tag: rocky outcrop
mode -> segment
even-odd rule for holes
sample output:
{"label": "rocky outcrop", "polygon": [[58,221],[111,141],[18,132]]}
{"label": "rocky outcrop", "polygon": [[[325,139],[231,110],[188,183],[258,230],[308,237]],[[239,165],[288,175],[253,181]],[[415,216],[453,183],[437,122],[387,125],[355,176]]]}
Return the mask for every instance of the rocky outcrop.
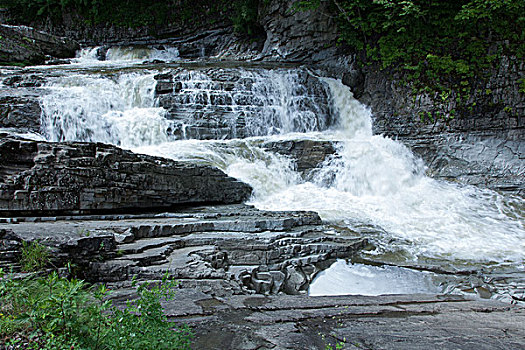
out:
{"label": "rocky outcrop", "polygon": [[[22,241],[37,241],[53,249],[54,263],[57,267],[71,262],[83,267],[84,277],[92,281],[119,283],[129,282],[133,276],[141,280],[160,280],[167,272],[174,278],[190,282],[200,288],[208,287],[208,280],[221,280],[230,285],[230,291],[243,294],[250,293],[274,294],[281,292],[292,294],[305,293],[316,274],[338,258],[352,258],[366,243],[366,239],[326,235],[319,216],[312,212],[265,212],[243,205],[231,205],[179,209],[163,215],[113,215],[71,216],[47,218],[32,217],[4,219],[5,224],[0,224],[0,233],[3,242],[0,251],[4,265],[16,266]],[[78,222],[79,226],[72,226],[70,222]]]}
{"label": "rocky outcrop", "polygon": [[97,143],[53,143],[22,140],[3,134],[0,143],[1,162],[0,167],[1,180],[0,187],[0,212],[4,214],[41,212],[77,212],[156,209],[191,203],[235,203],[246,199],[251,193],[250,187],[226,175],[216,168],[185,163],[159,158],[138,155],[113,146]]}
{"label": "rocky outcrop", "polygon": [[39,31],[29,27],[21,26],[11,26],[2,24],[0,27],[0,36],[2,40],[2,44],[0,47],[0,62],[9,63],[34,64],[44,64],[47,58],[68,58],[75,57],[76,51],[80,48],[79,44],[69,39],[59,37]]}
{"label": "rocky outcrop", "polygon": [[45,93],[44,89],[40,88],[44,83],[44,79],[42,75],[36,74],[25,74],[15,69],[0,73],[0,128],[12,128],[19,132],[40,132],[40,121],[41,109],[39,101],[40,97]]}
{"label": "rocky outcrop", "polygon": [[517,194],[525,197],[525,184],[523,180],[525,176],[525,143],[521,141],[510,140],[479,133],[460,134],[456,133],[443,133],[419,138],[403,138],[402,141],[424,160],[428,168],[427,174],[435,178],[450,181],[469,184]]}
{"label": "rocky outcrop", "polygon": [[322,163],[326,161],[330,157],[337,153],[337,145],[335,142],[327,141],[301,140],[297,141],[293,141],[285,141],[267,142],[261,145],[265,149],[288,157],[294,160],[295,170],[301,173],[306,178],[312,175],[312,171],[321,167]]}
{"label": "rocky outcrop", "polygon": [[260,6],[259,20],[267,35],[261,55],[270,59],[306,63],[321,62],[332,58],[337,51],[336,45],[338,34],[335,18],[329,14],[329,2],[321,2],[318,9],[303,11],[298,11],[293,1],[269,1]]}

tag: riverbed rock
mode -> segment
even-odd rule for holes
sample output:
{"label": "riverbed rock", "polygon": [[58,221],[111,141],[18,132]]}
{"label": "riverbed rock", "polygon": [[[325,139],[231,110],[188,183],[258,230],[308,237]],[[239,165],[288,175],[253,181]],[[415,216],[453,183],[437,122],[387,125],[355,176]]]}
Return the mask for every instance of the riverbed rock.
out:
{"label": "riverbed rock", "polygon": [[0,249],[3,264],[16,266],[22,241],[37,241],[53,250],[54,266],[64,266],[68,261],[83,267],[83,277],[91,281],[125,284],[134,276],[140,280],[160,280],[167,272],[174,278],[189,281],[200,288],[208,286],[208,280],[223,280],[238,293],[251,294],[255,293],[272,294],[283,292],[290,294],[304,294],[317,273],[327,267],[337,258],[351,258],[366,245],[366,240],[355,236],[338,236],[326,234],[318,214],[311,212],[273,212],[261,211],[247,205],[222,205],[179,209],[159,214],[101,214],[86,216],[81,215],[48,217],[15,217],[0,219],[0,233],[3,242]]}
{"label": "riverbed rock", "polygon": [[1,156],[0,211],[3,215],[11,215],[15,213],[33,213],[78,212],[127,210],[131,211],[170,207],[190,203],[230,203],[241,202],[251,194],[251,187],[227,176],[216,168],[139,155],[114,146],[98,143],[54,143],[25,140],[2,134],[0,141],[0,152]]}
{"label": "riverbed rock", "polygon": [[287,141],[276,141],[266,142],[261,145],[264,149],[291,158],[293,161],[295,166],[295,170],[301,173],[305,179],[309,179],[313,173],[313,171],[320,168],[324,162],[328,160],[332,156],[336,155],[338,146],[338,142],[327,141],[305,140],[289,140]]}
{"label": "riverbed rock", "polygon": [[25,26],[13,26],[0,24],[0,36],[2,39],[2,44],[0,47],[0,62],[9,63],[36,64],[44,64],[47,57],[62,58],[70,58],[75,57],[76,51],[80,49],[79,44],[63,37],[59,37]]}
{"label": "riverbed rock", "polygon": [[[518,349],[522,347],[522,340],[525,335],[522,325],[525,321],[525,309],[488,301],[472,300],[459,296],[408,295],[318,297],[298,296],[236,296],[226,297],[189,294],[183,288],[178,295],[178,302],[165,303],[170,317],[175,320],[188,323],[195,328],[196,337],[194,347],[206,349],[313,349],[338,348],[351,349],[418,349],[429,348],[452,349]],[[178,306],[186,299],[198,300],[187,314],[183,314]]]}

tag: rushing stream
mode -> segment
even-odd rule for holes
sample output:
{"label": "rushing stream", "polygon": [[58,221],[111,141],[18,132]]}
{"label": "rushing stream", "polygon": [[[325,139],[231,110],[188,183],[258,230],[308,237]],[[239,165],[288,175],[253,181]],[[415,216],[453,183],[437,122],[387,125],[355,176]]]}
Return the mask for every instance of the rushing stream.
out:
{"label": "rushing stream", "polygon": [[[336,294],[412,293],[469,290],[451,276],[447,281],[454,287],[436,286],[440,283],[432,273],[397,267],[401,266],[448,271],[475,270],[482,284],[487,282],[503,300],[510,287],[503,277],[524,272],[525,238],[523,199],[476,187],[434,180],[426,176],[424,164],[401,143],[372,132],[370,111],[353,98],[351,91],[339,81],[317,77],[303,68],[237,68],[238,79],[219,88],[207,71],[178,68],[181,85],[171,98],[178,98],[177,111],[169,111],[161,105],[155,93],[155,75],[173,69],[166,64],[140,69],[136,59],[177,59],[176,49],[159,52],[139,52],[121,49],[105,53],[109,61],[97,62],[95,50],[85,50],[69,72],[65,69],[48,79],[46,95],[41,99],[43,135],[51,141],[73,140],[111,143],[141,153],[210,164],[251,185],[255,192],[248,203],[265,210],[314,210],[333,228],[326,234],[368,236],[374,247],[362,254],[362,261],[386,263],[385,267],[338,262],[321,274],[311,287],[311,295]],[[337,151],[307,177],[296,171],[292,160],[264,148],[265,143],[292,140],[309,140],[332,143]],[[219,111],[223,113],[226,130],[241,130],[244,138],[237,138],[239,131],[217,135],[214,140],[200,129],[191,127]],[[320,106],[317,98],[325,95],[327,106]],[[315,91],[303,84],[314,79]]]}

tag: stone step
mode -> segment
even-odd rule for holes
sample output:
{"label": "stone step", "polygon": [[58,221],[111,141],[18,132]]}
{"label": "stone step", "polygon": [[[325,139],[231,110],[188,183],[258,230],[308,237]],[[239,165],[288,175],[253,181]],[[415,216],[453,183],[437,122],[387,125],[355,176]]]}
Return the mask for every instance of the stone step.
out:
{"label": "stone step", "polygon": [[184,242],[180,238],[174,237],[155,237],[157,238],[141,239],[136,241],[132,243],[122,244],[117,247],[117,251],[121,254],[133,254],[142,253],[147,250],[164,246],[169,245],[172,247],[179,248],[183,246]]}
{"label": "stone step", "polygon": [[[116,261],[121,260],[132,261],[138,266],[146,266],[156,264],[160,264],[166,262],[167,260],[166,258],[171,252],[175,248],[170,245],[164,245],[159,247],[146,250],[142,252],[134,254],[126,254],[120,257],[115,258]],[[111,261],[107,263],[111,265]]]}
{"label": "stone step", "polygon": [[162,224],[158,224],[134,226],[131,229],[136,239],[143,238],[163,237],[176,235],[181,236],[197,232],[232,232],[255,233],[259,233],[267,231],[287,231],[297,227],[308,225],[318,225],[321,223],[318,215],[305,215],[296,217],[266,217],[262,218],[246,217],[240,217],[236,220],[220,220],[191,222]]}

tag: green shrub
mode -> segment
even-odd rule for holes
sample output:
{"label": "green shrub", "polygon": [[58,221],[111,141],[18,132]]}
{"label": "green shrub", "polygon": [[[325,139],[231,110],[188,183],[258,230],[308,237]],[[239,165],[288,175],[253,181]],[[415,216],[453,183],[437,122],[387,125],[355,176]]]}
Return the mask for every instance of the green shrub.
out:
{"label": "green shrub", "polygon": [[[109,350],[140,349],[189,349],[191,333],[188,327],[176,327],[166,319],[160,300],[173,298],[173,282],[166,275],[159,285],[143,284],[137,287],[137,300],[128,301],[125,309],[116,308],[107,297],[106,287],[89,288],[84,281],[61,278],[54,272],[48,276],[17,279],[10,275],[5,275],[0,271],[0,345],[9,345],[19,349],[22,343],[28,344],[29,348],[48,349],[105,349]],[[1,339],[10,339],[4,344]]]}
{"label": "green shrub", "polygon": [[[515,59],[516,64],[523,61],[525,52],[525,0],[434,0],[430,1],[412,0],[395,1],[389,0],[329,0],[331,11],[338,17],[339,39],[359,52],[362,64],[377,63],[382,69],[389,68],[404,72],[408,82],[414,86],[416,92],[426,92],[438,102],[442,102],[441,97],[445,95],[467,102],[476,81],[486,79],[499,63],[499,58],[504,55]],[[295,3],[298,10],[310,10],[320,6],[320,0],[300,0]]]}

